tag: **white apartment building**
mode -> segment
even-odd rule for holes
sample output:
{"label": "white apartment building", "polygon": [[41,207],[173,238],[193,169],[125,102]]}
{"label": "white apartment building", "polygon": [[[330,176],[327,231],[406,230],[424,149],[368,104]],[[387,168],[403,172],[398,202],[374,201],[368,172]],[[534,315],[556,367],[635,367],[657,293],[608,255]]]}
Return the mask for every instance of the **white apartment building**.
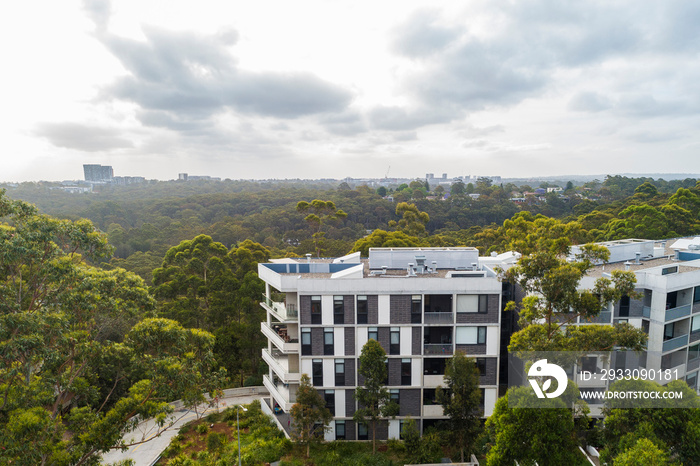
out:
{"label": "white apartment building", "polygon": [[332,260],[284,259],[258,265],[258,272],[265,285],[265,296],[261,304],[268,313],[260,328],[269,341],[262,355],[270,369],[263,382],[270,392],[269,407],[288,412],[294,403],[301,374],[308,374],[313,384],[323,395],[334,416],[325,439],[367,439],[367,429],[351,420],[357,407],[354,397],[355,388],[363,382],[358,376],[358,357],[364,344],[372,337],[381,344],[388,356],[388,390],[400,406],[400,414],[379,432],[377,438],[399,438],[403,421],[409,416],[416,420],[421,430],[444,417],[441,406],[435,402],[435,388],[443,383],[445,362],[458,350],[476,359],[481,376],[484,416],[491,415],[498,395],[502,348],[501,333],[504,284],[499,281],[494,267],[509,268],[520,256],[509,253],[494,257],[479,257],[476,248],[459,247],[455,248],[371,248],[368,259],[361,259],[359,252]]}

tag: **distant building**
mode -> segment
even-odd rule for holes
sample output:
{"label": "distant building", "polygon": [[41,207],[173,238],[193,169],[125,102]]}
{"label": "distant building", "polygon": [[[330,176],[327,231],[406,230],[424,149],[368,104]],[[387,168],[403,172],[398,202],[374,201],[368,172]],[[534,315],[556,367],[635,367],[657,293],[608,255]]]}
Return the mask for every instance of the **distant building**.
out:
{"label": "distant building", "polygon": [[84,171],[84,175],[85,181],[96,182],[111,182],[114,176],[112,166],[104,166],[97,164],[83,164]]}
{"label": "distant building", "polygon": [[112,178],[112,184],[123,185],[127,185],[132,184],[141,183],[145,182],[145,177],[135,176],[117,176]]}
{"label": "distant building", "polygon": [[188,179],[188,173],[179,173],[178,176],[178,180],[181,181],[187,181]]}

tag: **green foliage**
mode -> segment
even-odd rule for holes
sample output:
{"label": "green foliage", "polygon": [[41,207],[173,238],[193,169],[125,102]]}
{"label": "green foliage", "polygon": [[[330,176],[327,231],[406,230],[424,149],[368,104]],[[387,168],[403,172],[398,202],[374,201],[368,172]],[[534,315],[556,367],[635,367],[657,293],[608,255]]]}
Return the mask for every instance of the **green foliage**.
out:
{"label": "green foliage", "polygon": [[290,410],[293,426],[292,434],[294,439],[301,444],[306,446],[306,455],[309,456],[311,442],[321,440],[325,431],[332,418],[330,411],[325,406],[325,400],[318,391],[314,389],[307,374],[302,374],[299,387],[297,393],[297,401]]}
{"label": "green foliage", "polygon": [[618,455],[613,462],[613,466],[666,466],[671,464],[668,459],[668,454],[663,451],[647,438],[640,438],[634,445]]}
{"label": "green foliage", "polygon": [[468,459],[474,443],[481,429],[481,395],[479,387],[479,373],[473,358],[467,358],[462,352],[458,352],[446,363],[444,379],[445,388],[437,387],[437,400],[443,407],[444,415],[449,417],[449,435],[453,443],[460,451],[460,461],[465,462],[465,452]]}
{"label": "green foliage", "polygon": [[362,256],[367,257],[369,254],[369,249],[373,247],[415,247],[424,245],[422,240],[417,237],[412,237],[401,231],[389,232],[382,230],[376,230],[366,237],[356,241],[351,252],[361,252]]}
{"label": "green foliage", "polygon": [[297,203],[296,210],[301,213],[308,213],[304,219],[314,229],[313,238],[317,256],[320,257],[324,241],[325,232],[321,231],[325,224],[336,222],[347,217],[347,213],[335,206],[334,202],[316,199],[309,203],[305,201],[301,201]]}
{"label": "green foliage", "polygon": [[353,419],[370,427],[372,432],[373,451],[376,451],[376,433],[377,425],[388,417],[394,417],[398,412],[398,405],[391,400],[390,394],[385,385],[387,378],[386,353],[379,343],[371,338],[363,347],[359,359],[359,375],[364,378],[364,385],[356,388],[355,393],[355,398],[358,402],[358,408],[354,414]]}

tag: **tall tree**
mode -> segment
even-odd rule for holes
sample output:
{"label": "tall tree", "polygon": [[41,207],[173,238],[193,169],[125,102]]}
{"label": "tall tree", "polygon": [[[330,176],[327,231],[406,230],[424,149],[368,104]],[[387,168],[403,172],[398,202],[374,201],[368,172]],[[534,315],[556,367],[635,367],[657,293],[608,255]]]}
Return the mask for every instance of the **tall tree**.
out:
{"label": "tall tree", "polygon": [[357,387],[355,391],[355,399],[359,402],[359,406],[353,417],[356,422],[362,423],[371,428],[372,436],[373,452],[376,452],[376,431],[379,423],[398,414],[398,405],[391,400],[390,393],[386,387],[387,379],[386,353],[379,343],[371,338],[363,347],[359,359],[359,374],[364,380],[363,386]]}
{"label": "tall tree", "polygon": [[449,434],[460,452],[460,461],[464,463],[465,451],[468,455],[481,428],[481,414],[480,410],[481,394],[479,387],[479,373],[474,360],[466,357],[463,353],[458,352],[446,362],[444,379],[446,388],[438,387],[437,394],[437,400],[443,405],[443,414],[449,417]]}
{"label": "tall tree", "polygon": [[296,397],[297,401],[291,408],[290,413],[293,423],[293,427],[292,434],[293,438],[301,444],[306,446],[306,457],[308,458],[310,454],[310,446],[312,442],[321,440],[325,431],[332,418],[330,411],[325,406],[325,401],[318,391],[313,387],[307,374],[302,374]]}
{"label": "tall tree", "polygon": [[296,211],[303,213],[308,213],[304,219],[314,229],[313,238],[317,256],[320,257],[322,248],[323,238],[326,234],[321,230],[325,224],[346,218],[347,214],[342,210],[337,208],[333,201],[323,201],[315,198],[311,203],[304,201],[297,202]]}

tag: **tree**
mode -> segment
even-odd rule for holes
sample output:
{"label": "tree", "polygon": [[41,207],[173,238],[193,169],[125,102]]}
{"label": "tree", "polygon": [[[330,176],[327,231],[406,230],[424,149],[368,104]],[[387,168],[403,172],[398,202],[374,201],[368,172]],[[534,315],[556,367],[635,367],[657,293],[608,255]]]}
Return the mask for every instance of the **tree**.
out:
{"label": "tree", "polygon": [[[548,249],[544,249],[545,243],[540,244],[539,250],[520,259],[518,265],[505,272],[505,277],[513,283],[519,284],[528,295],[519,306],[519,325],[521,329],[512,335],[509,351],[605,351],[616,347],[643,350],[646,340],[646,333],[625,323],[612,326],[567,326],[578,318],[589,319],[598,315],[603,307],[626,296],[635,296],[636,277],[632,272],[615,270],[611,272],[611,278],[597,278],[592,289],[579,289],[579,283],[589,270],[597,263],[606,261],[610,255],[606,247],[592,244],[583,246],[573,262],[566,259],[569,247],[565,240],[550,241]],[[506,309],[515,310],[515,302],[509,302]]]}
{"label": "tree", "polygon": [[379,196],[384,197],[387,195],[387,191],[386,187],[382,186],[380,186],[376,191]]}
{"label": "tree", "polygon": [[664,452],[651,441],[645,438],[641,438],[630,448],[619,454],[613,461],[613,466],[668,466],[671,464],[668,459],[668,455]]}
{"label": "tree", "polygon": [[323,201],[315,198],[311,203],[304,201],[297,202],[296,210],[301,213],[305,213],[310,212],[304,219],[308,224],[312,226],[315,230],[312,236],[317,255],[320,258],[321,252],[322,241],[325,234],[322,230],[324,224],[346,218],[347,214],[342,210],[337,208],[332,201]]}
{"label": "tree", "polygon": [[415,204],[411,204],[404,202],[400,202],[396,208],[396,215],[400,215],[402,219],[397,222],[389,222],[390,226],[396,227],[408,235],[415,236],[426,236],[427,234],[425,226],[428,223],[430,219],[429,215],[425,212],[420,211]]}
{"label": "tree", "polygon": [[0,217],[8,222],[0,227],[0,464],[95,464],[98,454],[120,446],[123,435],[141,419],[155,417],[161,426],[172,409],[166,402],[181,398],[189,406],[202,401],[202,391],[214,394],[223,374],[211,374],[213,336],[205,332],[185,330],[173,321],[152,320],[154,302],[140,277],[120,269],[105,271],[89,266],[84,259],[95,262],[108,256],[111,250],[104,236],[87,220],[73,222],[40,215],[34,207],[23,202],[9,200],[0,189]]}
{"label": "tree", "polygon": [[[560,397],[538,401],[549,406],[537,408],[528,403],[533,402],[534,395],[529,387],[510,388],[504,397],[498,398],[492,415],[486,421],[486,427],[490,448],[486,457],[488,466],[509,466],[518,462],[522,464],[537,464],[541,466],[581,465],[587,464],[579,453],[574,421],[571,411]],[[513,404],[511,398],[518,400]]]}
{"label": "tree", "polygon": [[320,440],[332,418],[330,411],[325,406],[325,401],[318,391],[313,387],[307,374],[302,374],[299,387],[297,393],[297,401],[291,408],[290,413],[293,423],[292,435],[297,442],[306,445],[306,457],[308,458],[310,454],[310,446],[313,441]]}
{"label": "tree", "polygon": [[356,422],[362,423],[371,428],[372,436],[373,452],[376,452],[376,430],[379,423],[389,417],[394,417],[398,412],[398,405],[391,400],[389,391],[386,387],[387,376],[386,353],[379,343],[371,338],[363,347],[359,359],[359,374],[364,380],[363,386],[357,387],[355,391],[355,399],[359,402],[359,406],[353,418]]}
{"label": "tree", "polygon": [[446,363],[444,379],[446,388],[438,387],[437,394],[437,400],[442,404],[444,415],[448,416],[450,429],[449,433],[460,452],[460,461],[464,463],[465,451],[468,455],[480,430],[481,424],[481,415],[480,411],[481,397],[479,386],[479,373],[474,360],[466,357],[463,353],[458,352]]}
{"label": "tree", "polygon": [[370,247],[414,247],[423,245],[421,239],[407,234],[401,231],[391,232],[387,232],[383,230],[374,230],[370,235],[356,241],[351,252],[360,251],[363,257],[368,257]]}

